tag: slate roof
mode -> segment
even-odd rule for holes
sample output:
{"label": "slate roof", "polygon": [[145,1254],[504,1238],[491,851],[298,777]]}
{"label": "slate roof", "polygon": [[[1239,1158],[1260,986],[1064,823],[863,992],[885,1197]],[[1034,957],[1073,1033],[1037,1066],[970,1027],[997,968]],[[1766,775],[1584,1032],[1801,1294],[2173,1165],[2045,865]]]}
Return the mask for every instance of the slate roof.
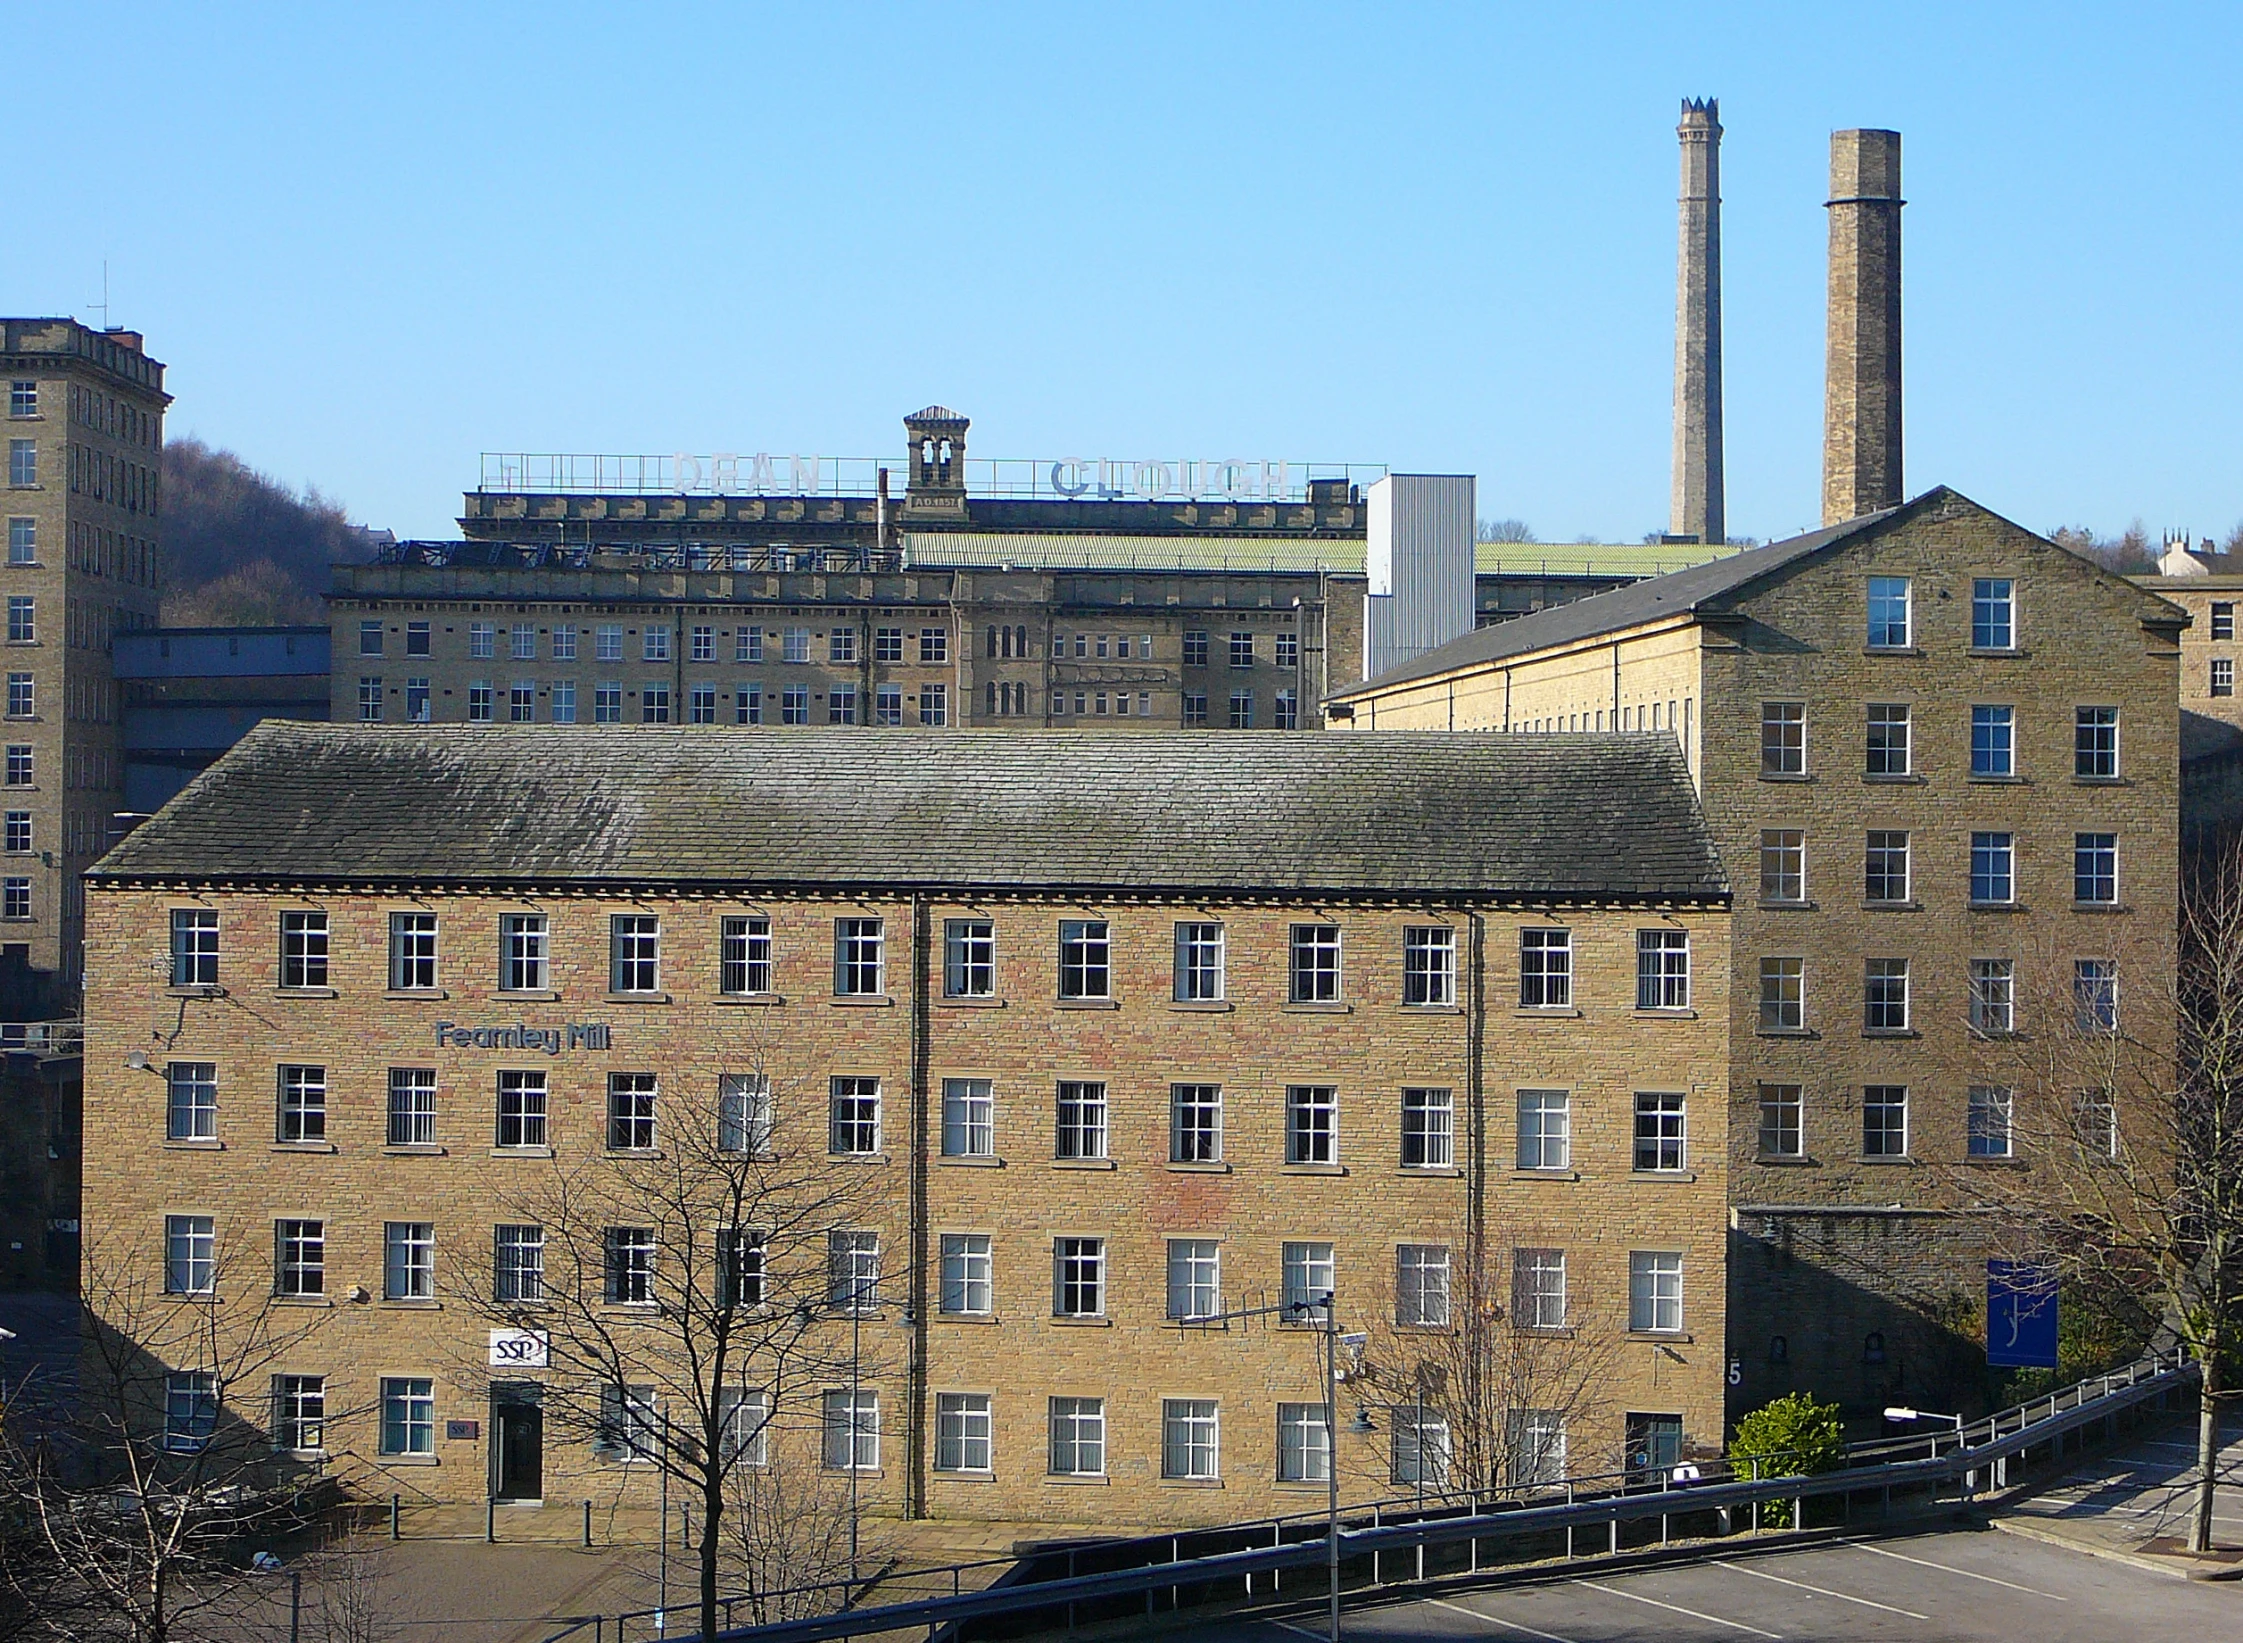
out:
{"label": "slate roof", "polygon": [[1368,681],[1333,693],[1334,699],[1344,700],[1369,690],[1556,647],[1706,608],[1763,576],[1847,538],[1873,531],[1906,509],[1891,509],[1863,516],[1822,530],[1747,550],[1480,629],[1420,655]]}
{"label": "slate roof", "polygon": [[1674,740],[1654,734],[1522,738],[1430,733],[1223,734],[472,726],[391,727],[268,720],[95,865],[92,880],[569,885],[669,884],[880,889],[1065,888],[1124,891],[1393,893],[1436,898],[1722,900],[1729,885]]}

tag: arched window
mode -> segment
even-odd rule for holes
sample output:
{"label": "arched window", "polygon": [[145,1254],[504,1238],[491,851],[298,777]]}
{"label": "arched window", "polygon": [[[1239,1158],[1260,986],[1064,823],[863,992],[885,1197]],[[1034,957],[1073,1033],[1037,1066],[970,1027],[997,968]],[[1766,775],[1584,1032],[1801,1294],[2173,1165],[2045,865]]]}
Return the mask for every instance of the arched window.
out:
{"label": "arched window", "polygon": [[1768,1352],[1768,1361],[1772,1364],[1788,1364],[1788,1336],[1781,1334],[1777,1334],[1770,1337]]}
{"label": "arched window", "polygon": [[1873,1365],[1885,1363],[1887,1358],[1885,1339],[1881,1332],[1871,1331],[1865,1338],[1863,1352],[1863,1363]]}

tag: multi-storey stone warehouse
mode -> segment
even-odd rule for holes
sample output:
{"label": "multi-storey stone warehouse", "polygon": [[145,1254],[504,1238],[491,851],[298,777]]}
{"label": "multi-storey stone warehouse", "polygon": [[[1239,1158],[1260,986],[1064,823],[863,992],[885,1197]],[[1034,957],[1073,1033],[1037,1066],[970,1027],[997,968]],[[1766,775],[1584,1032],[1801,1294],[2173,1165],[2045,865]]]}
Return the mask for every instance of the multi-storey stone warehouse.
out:
{"label": "multi-storey stone warehouse", "polygon": [[[668,723],[736,726],[1318,729],[1317,705],[1331,688],[1363,676],[1368,602],[1414,594],[1390,569],[1415,520],[1389,513],[1370,474],[1282,463],[976,463],[982,489],[968,488],[967,419],[938,405],[906,418],[906,490],[891,501],[885,468],[826,460],[489,458],[486,486],[466,496],[459,544],[406,543],[334,574],[332,718],[359,722]],[[1704,559],[1704,547],[1480,544],[1476,591],[1439,637]],[[1443,547],[1462,564],[1473,557],[1469,481],[1459,481],[1465,500]]]}
{"label": "multi-storey stone warehouse", "polygon": [[[632,1448],[692,1409],[669,1349],[681,1315],[800,1320],[726,1374],[726,1402],[756,1460],[855,1471],[864,1502],[884,1511],[1008,1520],[1185,1523],[1244,1518],[1320,1501],[1330,1457],[1317,1326],[1326,1305],[1361,1353],[1343,1390],[1337,1465],[1350,1498],[1388,1495],[1471,1459],[1496,1480],[1667,1463],[1722,1441],[1730,889],[1678,747],[1663,733],[1576,739],[1026,734],[717,736],[682,728],[313,726],[267,723],[110,854],[90,877],[87,1287],[107,1325],[136,1339],[193,1340],[153,1367],[179,1443],[243,1421],[301,1462],[416,1501],[649,1496]],[[1476,1419],[1443,1372],[1459,1331],[1496,1329],[1511,1378]],[[589,1329],[632,1343],[597,1426],[575,1342]],[[662,1195],[694,1159],[764,1186],[679,1208]],[[236,1338],[285,1343],[222,1385]]]}
{"label": "multi-storey stone warehouse", "polygon": [[1955,1171],[2030,1168],[2009,1134],[2010,1035],[2080,1025],[2170,1041],[2154,1003],[2174,945],[2179,814],[2176,678],[2183,611],[1943,488],[1896,508],[1475,634],[1337,696],[1334,708],[1358,729],[1450,728],[1511,733],[1661,730],[1678,738],[1724,859],[1741,882],[1727,1022],[1731,1155],[1730,1349],[1739,1362],[1734,1408],[1804,1385],[1866,1413],[1890,1401],[1948,1407],[1977,1395],[1976,1317],[1989,1234],[1976,1218],[1952,1216]]}

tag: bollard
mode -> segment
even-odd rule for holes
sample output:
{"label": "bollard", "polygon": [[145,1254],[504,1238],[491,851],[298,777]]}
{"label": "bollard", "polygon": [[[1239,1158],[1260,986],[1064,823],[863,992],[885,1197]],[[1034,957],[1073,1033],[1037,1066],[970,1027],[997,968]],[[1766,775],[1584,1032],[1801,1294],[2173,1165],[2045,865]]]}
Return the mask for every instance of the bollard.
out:
{"label": "bollard", "polygon": [[393,1542],[401,1539],[400,1520],[401,1495],[393,1492],[390,1504],[390,1537]]}
{"label": "bollard", "polygon": [[486,1544],[495,1544],[495,1497],[486,1499]]}
{"label": "bollard", "polygon": [[583,1543],[586,1548],[590,1548],[593,1544],[592,1533],[592,1502],[588,1499],[583,1502]]}

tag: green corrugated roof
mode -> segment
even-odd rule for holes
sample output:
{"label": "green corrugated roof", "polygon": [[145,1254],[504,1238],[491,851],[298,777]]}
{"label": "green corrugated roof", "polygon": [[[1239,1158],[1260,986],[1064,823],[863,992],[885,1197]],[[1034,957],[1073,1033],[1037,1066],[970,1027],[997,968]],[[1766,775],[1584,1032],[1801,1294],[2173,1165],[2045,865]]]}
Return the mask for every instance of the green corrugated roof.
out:
{"label": "green corrugated roof", "polygon": [[[1041,570],[1217,571],[1363,574],[1366,547],[1361,539],[1229,538],[1210,536],[1108,535],[1056,533],[906,532],[904,546],[908,564],[925,568],[1010,566]],[[1476,568],[1480,574],[1653,576],[1699,564],[1738,550],[1684,545],[1610,544],[1533,544],[1484,542],[1477,545]]]}

